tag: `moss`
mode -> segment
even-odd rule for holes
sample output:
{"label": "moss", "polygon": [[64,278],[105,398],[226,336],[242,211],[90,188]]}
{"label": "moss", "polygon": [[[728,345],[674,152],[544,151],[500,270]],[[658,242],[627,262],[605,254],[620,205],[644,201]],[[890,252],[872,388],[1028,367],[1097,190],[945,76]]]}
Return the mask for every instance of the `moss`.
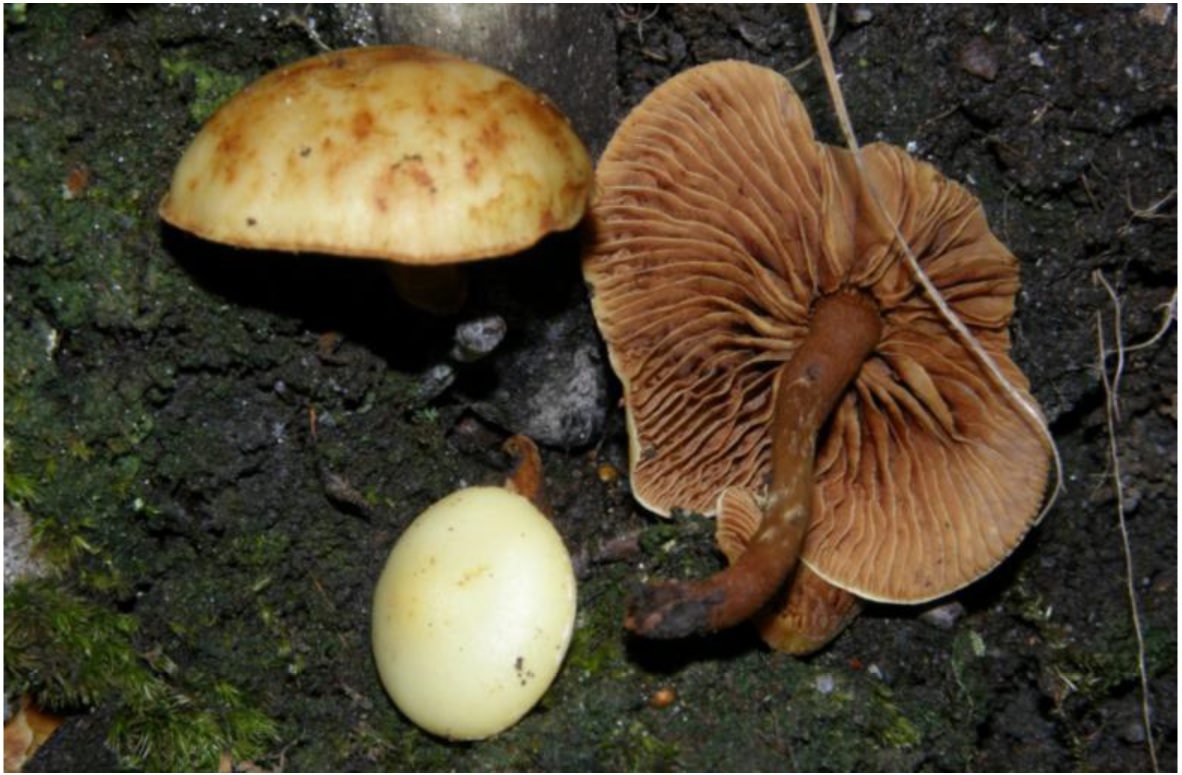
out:
{"label": "moss", "polygon": [[613,629],[605,631],[601,627],[590,626],[581,623],[574,633],[564,669],[573,679],[582,681],[601,680],[613,670],[624,670],[626,663],[623,645],[613,631],[617,623],[612,624]]}
{"label": "moss", "polygon": [[562,674],[564,680],[576,683],[598,682],[614,677],[618,678],[632,673],[635,668],[628,660],[624,641],[619,630],[625,595],[623,573],[618,569],[613,573],[605,574],[582,585],[579,591],[580,603],[577,621]]}
{"label": "moss", "polygon": [[657,521],[643,530],[639,538],[640,548],[647,558],[654,578],[705,578],[724,567],[725,562],[721,553],[716,547],[714,538],[715,522],[699,514],[685,513],[677,510],[670,519]]}
{"label": "moss", "polygon": [[265,532],[263,533],[247,533],[231,536],[228,541],[228,548],[232,563],[239,564],[247,568],[268,568],[282,561],[290,545],[290,539],[280,532]]}
{"label": "moss", "polygon": [[[1086,643],[1072,638],[1065,633],[1052,642],[1053,657],[1046,665],[1048,684],[1061,687],[1062,692],[1056,694],[1057,699],[1066,699],[1066,695],[1077,695],[1094,703],[1115,693],[1121,693],[1138,681],[1137,645],[1130,623],[1109,621],[1098,629]],[[1145,639],[1147,669],[1150,676],[1173,664],[1176,640],[1172,632],[1151,630]]]}
{"label": "moss", "polygon": [[17,27],[24,26],[27,22],[27,17],[28,3],[4,3],[4,23],[6,31],[10,27]]}
{"label": "moss", "polygon": [[4,453],[4,484],[6,501],[20,505],[28,505],[39,500],[38,493],[46,473],[44,454],[34,455],[33,448],[40,446],[31,439],[23,436],[21,431],[31,425],[49,425],[57,429],[55,421],[56,410],[51,401],[45,400],[44,391],[57,374],[52,358],[58,336],[41,315],[37,315],[23,324],[10,314],[18,304],[5,304],[6,324],[4,328],[5,361],[4,366],[4,419],[6,435]]}
{"label": "moss", "polygon": [[663,772],[677,769],[679,750],[677,746],[655,734],[646,723],[638,719],[634,719],[618,726],[617,732],[600,741],[601,754],[613,769],[635,772]]}
{"label": "moss", "polygon": [[[1042,668],[1044,685],[1055,688],[1050,694],[1057,704],[1070,697],[1092,704],[1124,691],[1139,680],[1136,638],[1124,598],[1104,600],[1103,604],[1113,613],[1099,619],[1086,640],[1082,640],[1056,616],[1041,594],[1019,584],[1012,591],[1018,616],[1038,633],[1045,650]],[[1175,668],[1177,633],[1170,629],[1149,627],[1143,622],[1147,670],[1150,675]]]}
{"label": "moss", "polygon": [[117,614],[89,605],[46,582],[16,583],[5,593],[5,678],[10,690],[31,695],[40,706],[52,709],[66,709],[93,705],[126,688],[137,697],[155,691],[154,678],[140,663],[130,642],[137,623],[132,617]]}
{"label": "moss", "polygon": [[874,735],[882,745],[896,749],[913,749],[922,742],[922,734],[917,724],[907,717],[893,700],[893,693],[884,685],[874,686],[872,695],[874,702],[874,710],[871,727]]}
{"label": "moss", "polygon": [[191,81],[194,95],[189,105],[190,114],[195,124],[202,124],[215,113],[218,108],[241,90],[247,84],[247,79],[242,75],[223,72],[199,60],[179,56],[177,57],[161,57],[160,62],[161,68],[170,86],[177,86],[185,81]]}
{"label": "moss", "polygon": [[[36,517],[34,531],[42,551],[60,568],[80,560],[81,582],[94,588],[112,589],[121,585],[122,569],[111,561],[104,550],[126,537],[119,515],[127,514],[142,486],[140,447],[155,425],[149,410],[116,389],[110,373],[100,372],[74,379],[72,387],[81,402],[67,401],[56,390],[57,369],[51,364],[43,363],[6,382],[5,424],[7,440],[5,454],[6,496],[14,502],[31,507]],[[22,347],[20,330],[6,330],[6,342]]]}
{"label": "moss", "polygon": [[39,706],[54,710],[76,710],[103,705],[115,711],[107,742],[124,767],[164,771],[213,769],[226,752],[239,761],[258,757],[278,735],[275,723],[243,699],[241,693],[230,684],[182,670],[158,650],[142,657],[134,642],[139,626],[135,617],[111,612],[64,591],[54,582],[15,583],[5,594],[5,677],[7,690],[30,695]]}

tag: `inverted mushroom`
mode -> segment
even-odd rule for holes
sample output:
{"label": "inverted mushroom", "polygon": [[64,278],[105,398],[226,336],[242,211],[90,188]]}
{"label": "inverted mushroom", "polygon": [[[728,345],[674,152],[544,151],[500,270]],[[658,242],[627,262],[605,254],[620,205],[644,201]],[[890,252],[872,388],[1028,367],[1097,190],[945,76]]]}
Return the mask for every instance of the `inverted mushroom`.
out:
{"label": "inverted mushroom", "polygon": [[[400,287],[418,288],[422,307],[457,307],[454,264],[520,252],[550,232],[569,228],[581,219],[591,194],[592,176],[588,153],[563,116],[545,99],[502,72],[431,49],[403,46],[376,46],[326,53],[282,67],[254,82],[221,108],[203,127],[181,159],[159,213],[168,223],[207,239],[243,247],[384,259],[402,267],[395,276]],[[433,274],[416,268],[445,267]]]}
{"label": "inverted mushroom", "polygon": [[[633,491],[644,506],[666,517],[675,507],[713,515],[728,489],[748,516],[723,519],[720,541],[734,562],[711,579],[650,584],[631,600],[626,625],[643,636],[675,637],[733,626],[774,603],[786,611],[794,589],[774,601],[800,558],[806,569],[797,574],[810,604],[838,606],[837,614],[815,617],[839,628],[857,609],[852,597],[913,604],[946,595],[987,573],[1016,547],[1037,516],[1049,455],[1038,432],[982,369],[916,283],[847,151],[816,143],[806,111],[786,80],[771,70],[737,62],[720,62],[685,71],[656,89],[624,120],[598,165],[599,197],[592,211],[593,240],[583,260],[596,318],[625,391]],[[979,202],[960,186],[896,148],[879,143],[863,149],[867,172],[894,220],[945,299],[1024,396],[1028,383],[1009,358],[1008,326],[1018,285],[1017,260],[991,235]],[[776,617],[775,607],[763,612],[765,638],[786,650],[808,650],[827,639],[827,633],[786,634],[801,617]]]}

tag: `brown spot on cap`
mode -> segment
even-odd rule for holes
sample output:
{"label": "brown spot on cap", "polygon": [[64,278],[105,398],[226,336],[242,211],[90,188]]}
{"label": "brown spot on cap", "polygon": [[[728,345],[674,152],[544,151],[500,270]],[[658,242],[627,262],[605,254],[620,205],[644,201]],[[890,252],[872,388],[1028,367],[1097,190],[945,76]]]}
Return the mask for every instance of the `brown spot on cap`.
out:
{"label": "brown spot on cap", "polygon": [[372,114],[369,110],[361,110],[352,115],[351,126],[351,130],[354,140],[359,142],[364,140],[368,137],[374,126],[374,118]]}
{"label": "brown spot on cap", "polygon": [[[450,263],[515,253],[533,244],[550,230],[569,228],[580,220],[590,198],[593,171],[585,149],[560,114],[523,108],[544,103],[537,95],[502,72],[424,48],[380,46],[335,52],[288,65],[249,85],[207,122],[183,157],[159,212],[168,222],[209,239],[250,247],[382,258],[413,264]],[[248,229],[240,213],[248,209],[257,214],[258,224]]]}
{"label": "brown spot on cap", "polygon": [[480,145],[485,151],[491,155],[496,155],[502,152],[508,142],[499,122],[495,118],[487,121],[482,127],[480,131],[479,140]]}
{"label": "brown spot on cap", "polygon": [[473,156],[464,162],[464,167],[465,175],[469,182],[474,183],[479,182],[480,176],[480,170],[481,166],[479,158]]}

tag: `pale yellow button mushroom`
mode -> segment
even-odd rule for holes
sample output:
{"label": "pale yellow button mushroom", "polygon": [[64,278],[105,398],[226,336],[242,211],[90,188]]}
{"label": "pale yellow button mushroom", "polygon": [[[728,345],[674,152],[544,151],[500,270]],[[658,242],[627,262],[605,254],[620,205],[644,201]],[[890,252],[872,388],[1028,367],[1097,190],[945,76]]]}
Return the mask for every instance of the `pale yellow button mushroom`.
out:
{"label": "pale yellow button mushroom", "polygon": [[416,724],[435,735],[458,740],[484,739],[513,725],[537,703],[555,678],[570,642],[576,609],[576,584],[569,554],[552,523],[525,498],[500,487],[470,487],[447,496],[416,517],[397,542],[379,579],[373,603],[373,649],[381,681],[399,709]]}

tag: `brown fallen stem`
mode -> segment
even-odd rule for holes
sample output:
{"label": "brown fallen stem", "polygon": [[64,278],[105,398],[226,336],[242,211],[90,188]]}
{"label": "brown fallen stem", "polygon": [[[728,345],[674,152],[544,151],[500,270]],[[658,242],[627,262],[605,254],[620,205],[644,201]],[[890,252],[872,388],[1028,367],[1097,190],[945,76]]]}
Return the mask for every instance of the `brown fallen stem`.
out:
{"label": "brown fallen stem", "polygon": [[535,443],[527,436],[519,434],[511,437],[503,443],[502,449],[513,458],[513,467],[504,484],[505,488],[528,499],[547,516],[551,516],[545,491],[543,466],[539,451]]}
{"label": "brown fallen stem", "polygon": [[809,332],[790,360],[780,367],[771,429],[772,445],[772,477],[763,521],[740,560],[706,580],[649,583],[630,599],[624,626],[640,635],[655,638],[673,638],[714,631],[738,624],[753,615],[776,593],[794,567],[810,521],[813,486],[813,466],[817,435],[844,390],[881,337],[882,323],[876,307],[868,298],[852,293],[841,293],[819,299],[814,306]]}

